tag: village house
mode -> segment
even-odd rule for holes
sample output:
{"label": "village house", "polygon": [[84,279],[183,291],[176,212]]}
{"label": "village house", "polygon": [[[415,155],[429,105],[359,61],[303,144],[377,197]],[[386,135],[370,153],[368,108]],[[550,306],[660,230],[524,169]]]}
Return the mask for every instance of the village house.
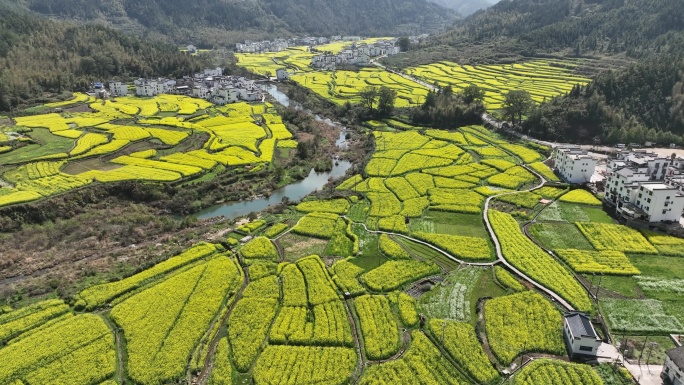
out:
{"label": "village house", "polygon": [[617,214],[629,219],[643,220],[649,222],[677,222],[684,211],[684,193],[677,187],[662,181],[653,181],[649,175],[643,170],[639,171],[628,167],[624,167],[607,175],[605,186],[604,200],[610,207],[614,207]]}
{"label": "village house", "polygon": [[223,76],[223,68],[218,67],[211,69],[206,69],[191,76],[185,76],[181,79],[138,79],[134,81],[137,96],[150,97],[163,94],[189,95],[207,100],[218,105],[223,105],[236,102],[240,100],[247,101],[262,101],[263,93],[256,83],[243,77],[231,76]]}
{"label": "village house", "polygon": [[614,158],[609,160],[607,164],[607,171],[611,172],[624,167],[629,167],[647,175],[650,180],[664,180],[672,163],[672,159],[665,157],[661,157],[654,153],[646,150],[632,150],[628,151],[619,151]]}
{"label": "village house", "polygon": [[119,81],[114,81],[116,82],[110,82],[109,86],[110,90],[110,93],[115,96],[127,96],[128,92],[128,88],[126,84]]}
{"label": "village house", "polygon": [[596,356],[598,349],[602,342],[591,323],[590,317],[585,314],[580,312],[569,312],[564,315],[564,323],[563,330],[564,338],[569,355],[574,358],[586,356]]}
{"label": "village house", "polygon": [[666,358],[662,373],[661,374],[662,378],[670,382],[665,382],[674,385],[684,385],[684,347],[680,346],[666,351]]}
{"label": "village house", "polygon": [[289,79],[289,73],[286,68],[280,68],[276,70],[276,77],[278,81],[290,80]]}
{"label": "village house", "polygon": [[569,183],[578,184],[590,182],[596,166],[596,160],[591,157],[587,152],[578,147],[561,147],[556,150],[555,157],[555,167],[558,173],[563,179]]}

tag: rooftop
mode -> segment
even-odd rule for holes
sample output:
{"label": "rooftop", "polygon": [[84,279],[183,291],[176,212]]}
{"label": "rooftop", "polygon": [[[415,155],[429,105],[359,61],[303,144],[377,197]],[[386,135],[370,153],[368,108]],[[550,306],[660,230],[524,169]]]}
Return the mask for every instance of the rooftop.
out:
{"label": "rooftop", "polygon": [[666,353],[669,358],[673,361],[675,365],[681,369],[684,368],[684,346],[683,346],[668,350]]}
{"label": "rooftop", "polygon": [[576,337],[581,336],[598,339],[598,337],[593,326],[590,321],[590,318],[586,314],[578,312],[569,312],[564,315],[565,319],[568,324],[571,331],[572,335]]}
{"label": "rooftop", "polygon": [[641,186],[645,187],[643,188],[645,189],[653,191],[654,190],[674,190],[675,188],[663,183],[655,183],[641,182]]}

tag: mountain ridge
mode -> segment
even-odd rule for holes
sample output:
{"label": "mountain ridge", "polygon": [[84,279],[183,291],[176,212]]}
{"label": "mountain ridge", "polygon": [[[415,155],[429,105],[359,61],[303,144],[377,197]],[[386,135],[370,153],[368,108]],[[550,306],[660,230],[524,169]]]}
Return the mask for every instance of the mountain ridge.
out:
{"label": "mountain ridge", "polygon": [[309,34],[326,36],[340,34],[345,35],[394,36],[435,32],[451,23],[458,17],[457,13],[425,0],[343,0],[332,2],[321,0],[148,0],[63,0],[56,2],[49,0],[19,0],[19,4],[28,10],[55,18],[96,22],[125,31],[180,44],[192,43],[202,45],[227,45],[247,39],[255,39],[296,34]]}

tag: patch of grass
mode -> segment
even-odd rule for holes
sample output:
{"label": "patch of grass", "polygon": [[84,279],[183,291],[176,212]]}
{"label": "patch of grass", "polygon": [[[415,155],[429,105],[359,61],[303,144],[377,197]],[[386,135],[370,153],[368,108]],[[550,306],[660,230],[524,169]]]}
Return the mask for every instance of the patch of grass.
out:
{"label": "patch of grass", "polygon": [[354,204],[353,204],[349,210],[348,217],[352,220],[356,222],[365,222],[368,213],[370,209],[370,205],[368,201],[362,200]]}
{"label": "patch of grass", "polygon": [[[661,365],[665,362],[666,352],[668,350],[676,347],[674,343],[669,336],[628,336],[624,339],[620,336],[619,340],[616,336],[616,341],[625,342],[627,346],[628,352],[626,358],[637,360],[641,355],[641,364]],[[651,350],[650,359],[648,355],[650,349]],[[654,343],[652,350],[650,344]]]}
{"label": "patch of grass", "polygon": [[614,220],[599,207],[593,207],[561,202],[554,202],[554,203],[545,208],[538,218],[540,221],[554,221],[577,222],[613,223],[615,223]]}
{"label": "patch of grass", "polygon": [[547,248],[552,249],[566,249],[571,248],[583,250],[595,250],[573,223],[534,223],[530,228],[530,234],[538,241]]}
{"label": "patch of grass", "polygon": [[481,215],[477,214],[455,213],[432,211],[428,211],[422,218],[415,220],[411,220],[410,228],[412,232],[416,231],[476,237],[487,238],[487,235]]}
{"label": "patch of grass", "polygon": [[379,236],[376,234],[367,233],[361,224],[352,224],[352,232],[359,237],[359,245],[360,255],[352,260],[353,263],[367,271],[369,271],[379,266],[383,263],[389,260],[389,259],[383,256],[379,249]]}
{"label": "patch of grass", "polygon": [[48,129],[42,128],[33,128],[29,135],[37,144],[31,144],[7,153],[0,155],[0,164],[18,163],[35,159],[41,157],[61,153],[66,153],[74,147],[75,139],[66,138],[52,134]]}
{"label": "patch of grass", "polygon": [[434,287],[419,298],[419,304],[421,309],[426,313],[429,318],[438,318],[442,319],[463,321],[467,322],[471,320],[471,315],[475,314],[471,305],[471,296],[480,277],[486,269],[474,267],[465,267],[449,274],[444,281]]}
{"label": "patch of grass", "polygon": [[489,267],[480,276],[471,293],[470,296],[471,324],[476,325],[477,321],[477,304],[479,299],[484,298],[497,298],[508,294],[508,292],[499,286],[496,282],[493,275],[493,268]]}
{"label": "patch of grass", "polygon": [[[604,275],[601,281],[601,288],[607,290],[611,291],[629,298],[639,298],[641,295],[641,291],[635,278],[631,277],[624,277]],[[595,288],[599,282],[599,276],[597,275],[593,277],[593,287]],[[585,274],[584,277],[590,282],[592,282],[592,274]],[[594,288],[591,292],[595,292]]]}
{"label": "patch of grass", "polygon": [[680,279],[684,278],[684,265],[680,257],[672,257],[648,255],[640,255],[628,254],[628,256],[633,265],[637,267],[641,271],[642,275],[667,279]]}
{"label": "patch of grass", "polygon": [[328,241],[310,237],[303,236],[291,233],[289,233],[279,239],[279,241],[285,252],[284,260],[293,262],[303,257],[311,255],[323,255]]}
{"label": "patch of grass", "polygon": [[457,269],[460,265],[459,263],[450,259],[443,254],[435,250],[428,246],[405,239],[406,238],[397,237],[393,239],[396,241],[406,249],[412,257],[422,260],[434,262],[444,270],[449,271]]}
{"label": "patch of grass", "polygon": [[651,299],[644,300],[632,299],[604,299],[600,301],[601,309],[611,328],[615,332],[625,332],[630,333],[662,335],[670,333],[676,333],[684,331],[684,327],[678,319],[667,314],[664,309],[662,302]]}

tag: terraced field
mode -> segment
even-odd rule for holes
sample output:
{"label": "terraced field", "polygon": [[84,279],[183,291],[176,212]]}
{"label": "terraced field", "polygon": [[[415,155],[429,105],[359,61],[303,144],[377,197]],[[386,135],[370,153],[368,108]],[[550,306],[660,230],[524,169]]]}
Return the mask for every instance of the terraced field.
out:
{"label": "terraced field", "polygon": [[533,60],[521,63],[502,65],[485,65],[479,66],[461,65],[451,62],[440,62],[406,69],[406,73],[430,83],[434,83],[442,87],[450,86],[455,90],[463,89],[471,85],[476,85],[485,91],[485,103],[489,109],[496,110],[501,108],[505,93],[512,90],[527,90],[535,101],[541,102],[569,92],[577,84],[586,85],[590,80],[581,76],[574,74],[573,69],[581,63],[579,61],[557,60]]}
{"label": "terraced field", "polygon": [[153,98],[122,97],[115,100],[96,101],[78,93],[73,100],[46,106],[53,108],[71,107],[86,104],[91,112],[65,112],[41,114],[15,118],[12,126],[0,127],[3,136],[20,136],[0,153],[0,166],[4,166],[2,178],[10,187],[0,187],[0,206],[28,202],[66,192],[93,184],[133,180],[167,182],[199,177],[218,167],[232,167],[271,163],[276,147],[282,142],[292,147],[292,135],[269,103],[240,103],[218,107],[203,100],[180,96],[164,95]]}
{"label": "terraced field", "polygon": [[304,87],[313,91],[323,98],[331,101],[336,104],[341,105],[347,102],[354,104],[361,102],[359,95],[363,90],[369,87],[379,87],[384,86],[397,91],[396,107],[407,107],[419,105],[423,103],[428,92],[427,88],[417,83],[392,73],[376,68],[362,68],[358,72],[343,70],[328,72],[318,71],[293,74],[291,79]]}

